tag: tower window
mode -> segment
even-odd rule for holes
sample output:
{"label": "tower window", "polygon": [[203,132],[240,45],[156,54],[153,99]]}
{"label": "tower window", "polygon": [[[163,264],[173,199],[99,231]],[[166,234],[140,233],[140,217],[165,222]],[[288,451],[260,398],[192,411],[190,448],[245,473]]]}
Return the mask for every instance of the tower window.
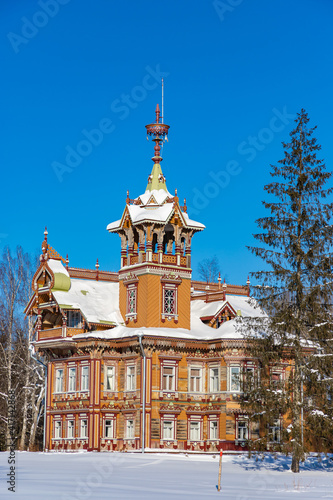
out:
{"label": "tower window", "polygon": [[175,314],[175,305],[176,307],[175,300],[175,295],[176,291],[174,290],[166,289],[164,293],[164,312],[167,314]]}
{"label": "tower window", "polygon": [[135,319],[137,315],[137,286],[136,284],[132,284],[127,286],[127,298],[126,313],[126,317],[130,319]]}
{"label": "tower window", "polygon": [[177,310],[177,287],[172,284],[165,284],[163,287],[163,302],[162,319],[166,318],[169,319],[174,318],[178,319]]}

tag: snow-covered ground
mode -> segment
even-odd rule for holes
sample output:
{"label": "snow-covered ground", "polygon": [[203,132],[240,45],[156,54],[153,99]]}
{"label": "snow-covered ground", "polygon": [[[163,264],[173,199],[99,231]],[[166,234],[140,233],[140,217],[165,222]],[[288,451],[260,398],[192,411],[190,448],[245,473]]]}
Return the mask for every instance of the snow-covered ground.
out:
{"label": "snow-covered ground", "polygon": [[276,461],[267,454],[263,462],[243,455],[223,455],[221,492],[217,491],[219,457],[210,455],[157,454],[121,453],[16,453],[16,493],[7,490],[6,475],[9,471],[8,454],[3,452],[0,455],[0,499],[54,499],[59,500],[90,499],[144,500],[157,499],[183,499],[200,500],[219,497],[225,500],[261,500],[281,499],[286,500],[298,498],[315,500],[333,497],[333,460],[323,457],[321,464],[314,456],[301,465],[301,474],[294,474],[289,471],[290,459],[280,455]]}

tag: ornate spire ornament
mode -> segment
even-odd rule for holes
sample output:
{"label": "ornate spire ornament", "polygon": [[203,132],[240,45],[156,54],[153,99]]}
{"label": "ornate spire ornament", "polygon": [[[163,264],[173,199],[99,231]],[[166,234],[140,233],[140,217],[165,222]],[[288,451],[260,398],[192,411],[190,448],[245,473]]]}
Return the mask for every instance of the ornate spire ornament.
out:
{"label": "ornate spire ornament", "polygon": [[160,154],[161,150],[161,144],[166,138],[168,134],[169,127],[170,126],[160,122],[160,111],[159,104],[157,104],[155,112],[156,114],[156,119],[155,123],[153,123],[146,125],[147,132],[147,136],[153,136],[153,141],[155,142],[154,151],[155,155],[151,158],[155,163],[159,163],[163,160]]}

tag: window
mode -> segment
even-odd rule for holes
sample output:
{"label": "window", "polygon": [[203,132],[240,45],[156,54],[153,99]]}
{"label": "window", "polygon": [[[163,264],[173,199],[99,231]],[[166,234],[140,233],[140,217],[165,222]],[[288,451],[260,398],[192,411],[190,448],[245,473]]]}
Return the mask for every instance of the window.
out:
{"label": "window", "polygon": [[193,441],[200,441],[200,422],[190,422],[190,440]]}
{"label": "window", "polygon": [[209,424],[209,439],[212,440],[218,440],[218,422],[216,421],[210,421]]}
{"label": "window", "polygon": [[163,366],[162,369],[162,389],[166,391],[174,391],[175,389],[175,367],[173,366]]}
{"label": "window", "polygon": [[68,391],[70,392],[74,392],[76,389],[76,368],[74,367],[70,367],[69,370],[68,387]]}
{"label": "window", "polygon": [[133,439],[134,437],[134,420],[131,419],[126,421],[126,438],[129,439]]}
{"label": "window", "polygon": [[238,421],[237,432],[237,439],[243,441],[248,439],[248,425],[247,421]]}
{"label": "window", "polygon": [[271,383],[272,387],[276,389],[280,388],[282,380],[282,372],[277,372],[273,371],[275,372],[271,372]]}
{"label": "window", "polygon": [[54,437],[57,439],[61,439],[62,435],[62,425],[61,421],[55,421],[54,430]]}
{"label": "window", "polygon": [[67,423],[67,437],[70,438],[74,438],[74,420],[69,420]]}
{"label": "window", "polygon": [[56,372],[56,384],[55,391],[56,393],[60,393],[63,392],[63,376],[64,370],[62,369],[57,369]]}
{"label": "window", "polygon": [[176,314],[176,300],[175,302],[176,294],[176,290],[174,289],[170,289],[166,288],[164,291],[164,313],[169,315],[173,315]]}
{"label": "window", "polygon": [[126,371],[126,389],[127,391],[131,391],[135,390],[135,366],[131,365],[128,365]]}
{"label": "window", "polygon": [[105,422],[105,438],[113,438],[114,435],[113,430],[113,420],[111,419],[106,419]]}
{"label": "window", "polygon": [[240,392],[240,367],[238,366],[234,366],[230,367],[230,391]]}
{"label": "window", "polygon": [[181,284],[182,280],[180,277],[171,273],[168,275],[166,275],[161,278],[162,288],[162,321],[169,320],[173,319],[176,323],[178,320],[178,315],[177,294],[178,286]]}
{"label": "window", "polygon": [[87,419],[82,419],[80,425],[80,437],[82,438],[86,438],[88,436],[87,429]]}
{"label": "window", "polygon": [[218,367],[214,367],[209,369],[209,388],[210,392],[215,392],[219,391],[219,371]]}
{"label": "window", "polygon": [[81,376],[81,391],[88,391],[89,389],[89,368],[88,366],[84,366],[82,367]]}
{"label": "window", "polygon": [[78,311],[67,311],[67,326],[73,328],[82,328],[82,317],[80,312]]}
{"label": "window", "polygon": [[245,374],[244,389],[248,391],[253,389],[254,387],[254,367],[248,366],[247,366],[245,370]]}
{"label": "window", "polygon": [[202,382],[202,368],[200,367],[191,367],[190,370],[190,392],[201,392]]}
{"label": "window", "polygon": [[167,440],[173,440],[174,438],[174,421],[172,421],[164,420],[163,423],[162,439]]}
{"label": "window", "polygon": [[280,441],[280,422],[281,421],[277,420],[272,424],[274,425],[270,425],[269,428],[270,441],[273,442],[279,443]]}
{"label": "window", "polygon": [[106,367],[105,378],[105,390],[110,391],[114,391],[115,389],[115,367],[113,366],[108,366]]}
{"label": "window", "polygon": [[128,285],[127,290],[127,316],[135,316],[137,312],[137,304],[136,306],[137,300],[137,286],[135,285]]}

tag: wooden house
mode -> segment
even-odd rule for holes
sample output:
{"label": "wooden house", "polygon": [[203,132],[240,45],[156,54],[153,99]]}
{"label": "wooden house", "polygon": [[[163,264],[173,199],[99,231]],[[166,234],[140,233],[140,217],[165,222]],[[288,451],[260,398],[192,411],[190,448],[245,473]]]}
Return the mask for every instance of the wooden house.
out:
{"label": "wooden house", "polygon": [[[236,316],[258,316],[258,311],[249,304],[249,282],[244,286],[216,283],[193,281],[191,267],[191,242],[195,233],[204,230],[204,225],[189,218],[185,204],[180,206],[178,196],[169,194],[161,167],[161,143],[168,133],[169,127],[161,122],[158,105],[155,122],[145,127],[155,143],[152,169],[145,192],[133,200],[128,197],[121,218],[107,226],[107,231],[120,235],[121,247],[121,265],[118,273],[101,271],[97,262],[95,270],[74,268],[49,245],[47,230],[43,242],[40,264],[33,278],[33,294],[25,313],[36,316],[34,348],[47,363],[46,450],[80,450],[101,451],[147,449],[214,451],[222,449],[241,449],[249,435],[258,435],[258,429],[249,429],[247,419],[240,409],[241,380],[243,371],[254,370],[253,361],[245,356],[243,338],[236,328]],[[280,436],[277,426],[276,439]]]}

